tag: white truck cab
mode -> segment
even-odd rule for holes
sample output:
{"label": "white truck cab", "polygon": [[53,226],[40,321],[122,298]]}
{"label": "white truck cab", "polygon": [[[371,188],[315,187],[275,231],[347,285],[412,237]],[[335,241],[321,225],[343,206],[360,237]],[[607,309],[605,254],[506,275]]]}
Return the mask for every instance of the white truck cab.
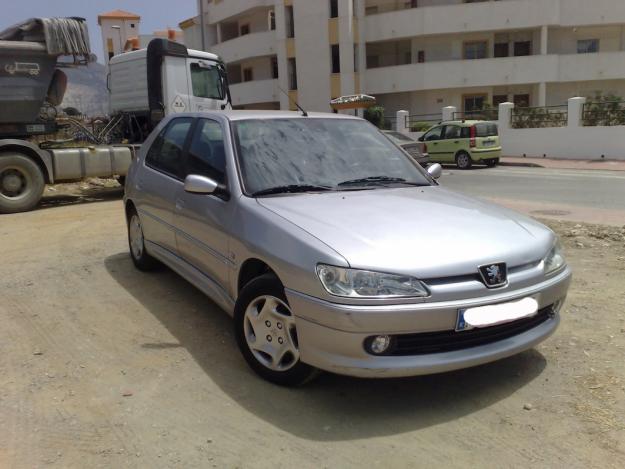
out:
{"label": "white truck cab", "polygon": [[112,116],[122,112],[131,115],[150,130],[165,116],[174,113],[225,109],[230,103],[228,84],[224,65],[216,54],[189,49],[178,43],[164,39],[153,39],[145,49],[125,53],[112,57],[109,63],[108,85],[110,94],[110,112]]}

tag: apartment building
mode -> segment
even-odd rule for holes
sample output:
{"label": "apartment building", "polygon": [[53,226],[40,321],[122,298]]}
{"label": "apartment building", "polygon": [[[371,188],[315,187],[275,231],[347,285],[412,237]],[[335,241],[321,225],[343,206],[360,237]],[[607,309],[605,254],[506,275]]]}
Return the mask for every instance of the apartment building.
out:
{"label": "apartment building", "polygon": [[363,92],[375,96],[390,114],[399,109],[407,109],[413,114],[439,113],[442,106],[452,105],[467,111],[508,101],[524,106],[561,105],[571,96],[601,93],[625,96],[625,2],[620,0],[211,0],[198,0],[198,16],[181,23],[187,45],[218,53],[229,67],[234,105],[243,108],[293,108],[283,90],[308,110],[330,111],[329,101],[338,96]]}

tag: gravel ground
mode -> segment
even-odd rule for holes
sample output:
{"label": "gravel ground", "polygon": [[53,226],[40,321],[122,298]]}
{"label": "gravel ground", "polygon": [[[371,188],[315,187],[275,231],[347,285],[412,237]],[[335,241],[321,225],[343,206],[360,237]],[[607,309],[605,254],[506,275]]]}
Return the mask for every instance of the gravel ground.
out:
{"label": "gravel ground", "polygon": [[136,271],[128,258],[119,187],[102,185],[49,190],[41,208],[30,213],[0,216],[0,325],[0,467],[300,467],[304,468],[368,466],[393,467],[623,467],[625,447],[625,228],[548,221],[561,236],[575,275],[561,324],[555,335],[535,349],[493,364],[445,374],[398,380],[361,380],[325,374],[305,387],[293,390],[279,388],[259,380],[245,365],[233,341],[231,320],[202,294],[168,270],[147,274]]}

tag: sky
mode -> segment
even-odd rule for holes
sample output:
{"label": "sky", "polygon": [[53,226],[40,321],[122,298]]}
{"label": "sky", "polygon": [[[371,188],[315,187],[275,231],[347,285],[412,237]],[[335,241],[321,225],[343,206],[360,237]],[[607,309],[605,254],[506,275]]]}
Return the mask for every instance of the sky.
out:
{"label": "sky", "polygon": [[75,16],[87,18],[92,50],[98,57],[98,62],[103,63],[103,55],[101,35],[97,20],[98,14],[107,12],[116,9],[122,9],[141,16],[140,29],[140,34],[146,34],[169,27],[178,28],[178,23],[190,17],[197,15],[197,0],[53,0],[0,0],[0,6],[4,7],[0,16],[0,31],[18,22],[34,17],[54,17]]}

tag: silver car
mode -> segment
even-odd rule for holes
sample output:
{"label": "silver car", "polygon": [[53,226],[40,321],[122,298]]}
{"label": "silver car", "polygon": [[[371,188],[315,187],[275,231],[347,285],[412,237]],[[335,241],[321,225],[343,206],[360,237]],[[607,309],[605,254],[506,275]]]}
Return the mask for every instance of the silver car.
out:
{"label": "silver car", "polygon": [[489,362],[521,352],[546,339],[556,328],[571,276],[554,232],[536,221],[506,209],[439,187],[440,165],[433,165],[426,171],[366,121],[350,116],[270,111],[227,111],[176,115],[166,118],[150,135],[130,169],[126,184],[125,204],[131,258],[139,270],[151,269],[160,261],[187,279],[233,316],[238,345],[248,364],[261,376],[280,385],[296,385],[307,381],[318,369],[361,377],[397,377],[442,372]]}

